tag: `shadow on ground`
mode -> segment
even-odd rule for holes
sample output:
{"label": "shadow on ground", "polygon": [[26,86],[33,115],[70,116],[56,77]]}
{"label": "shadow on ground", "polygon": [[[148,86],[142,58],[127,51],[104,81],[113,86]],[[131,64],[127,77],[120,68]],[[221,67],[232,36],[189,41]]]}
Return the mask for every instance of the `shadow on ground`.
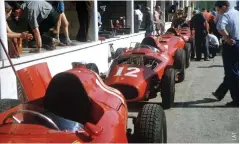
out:
{"label": "shadow on ground", "polygon": [[210,68],[219,67],[223,67],[223,65],[211,65],[209,66],[199,66],[196,68]]}
{"label": "shadow on ground", "polygon": [[[175,102],[173,106],[171,107],[174,108],[234,108],[232,107],[227,107],[224,105],[196,105],[199,104],[204,104],[217,102],[218,100],[210,98],[203,98],[205,99],[195,101],[183,102]],[[129,112],[139,112],[142,107],[146,104],[157,104],[161,106],[162,106],[162,103],[161,102],[157,102],[143,101],[144,102],[128,103],[128,108]]]}

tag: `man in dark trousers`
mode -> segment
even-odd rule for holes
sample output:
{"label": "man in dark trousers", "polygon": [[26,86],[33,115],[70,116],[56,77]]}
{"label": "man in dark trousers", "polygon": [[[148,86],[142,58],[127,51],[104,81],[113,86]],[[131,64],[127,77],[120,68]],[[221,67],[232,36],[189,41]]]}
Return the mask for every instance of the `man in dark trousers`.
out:
{"label": "man in dark trousers", "polygon": [[92,7],[92,1],[76,1],[76,9],[78,16],[78,18],[80,26],[76,39],[76,40],[81,42],[85,42],[87,41],[87,37],[89,25],[90,19],[90,15]]}
{"label": "man in dark trousers", "polygon": [[154,30],[154,26],[153,15],[151,12],[149,7],[146,7],[145,20],[145,28],[146,30],[145,37],[152,35],[153,35]]}
{"label": "man in dark trousers", "polygon": [[225,72],[224,84],[221,86],[224,86],[224,91],[221,92],[223,93],[214,93],[214,96],[219,100],[223,99],[226,93],[226,90],[230,89],[230,93],[232,98],[232,102],[226,104],[226,106],[240,107],[239,106],[239,12],[232,7],[231,9],[228,1],[217,1],[215,5],[217,11],[220,16],[217,24],[217,28],[219,32],[223,37],[224,40],[223,45],[223,50],[222,54],[223,58],[223,64]]}
{"label": "man in dark trousers", "polygon": [[208,33],[207,30],[207,22],[204,17],[202,13],[198,13],[194,15],[191,21],[191,35],[194,28],[195,32],[195,40],[196,54],[197,58],[196,61],[200,61],[201,59],[201,55],[203,51],[204,54],[204,59],[205,61],[209,61],[209,52],[206,43],[206,37]]}

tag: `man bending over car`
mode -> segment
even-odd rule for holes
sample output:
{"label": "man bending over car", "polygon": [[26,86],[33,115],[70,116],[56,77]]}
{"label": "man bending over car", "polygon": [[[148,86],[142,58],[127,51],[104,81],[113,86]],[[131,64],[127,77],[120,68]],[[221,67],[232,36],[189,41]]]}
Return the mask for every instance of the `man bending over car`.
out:
{"label": "man bending over car", "polygon": [[23,16],[19,17],[22,19],[27,19],[28,24],[30,28],[29,29],[30,32],[33,33],[34,38],[36,41],[36,45],[37,49],[29,52],[33,52],[36,53],[40,52],[40,51],[44,44],[44,46],[46,49],[51,50],[55,49],[56,44],[57,40],[55,41],[53,34],[50,36],[43,36],[44,31],[45,32],[48,32],[51,28],[56,27],[59,17],[59,13],[55,11],[55,10],[48,2],[44,1],[27,1],[21,5],[21,11],[18,13]]}

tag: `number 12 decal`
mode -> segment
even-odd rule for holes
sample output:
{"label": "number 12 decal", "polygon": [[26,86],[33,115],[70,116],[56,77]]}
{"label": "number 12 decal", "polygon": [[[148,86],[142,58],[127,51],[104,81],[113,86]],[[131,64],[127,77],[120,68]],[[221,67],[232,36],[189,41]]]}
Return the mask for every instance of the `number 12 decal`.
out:
{"label": "number 12 decal", "polygon": [[[135,67],[130,67],[126,69],[129,71],[122,75],[132,77],[137,77],[137,73],[140,72],[140,69]],[[118,70],[114,76],[121,76],[122,74],[122,70],[123,72],[124,67],[119,67]]]}

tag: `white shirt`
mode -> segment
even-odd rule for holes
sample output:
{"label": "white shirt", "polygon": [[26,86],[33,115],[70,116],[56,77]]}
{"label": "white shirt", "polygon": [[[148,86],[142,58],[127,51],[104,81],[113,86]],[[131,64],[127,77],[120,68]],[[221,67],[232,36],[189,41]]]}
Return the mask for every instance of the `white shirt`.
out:
{"label": "white shirt", "polygon": [[209,44],[215,45],[219,46],[219,42],[218,38],[214,35],[212,34],[208,34],[207,36],[207,40]]}
{"label": "white shirt", "polygon": [[141,21],[142,21],[143,17],[143,16],[142,12],[138,9],[134,10],[135,15],[139,16],[138,17],[138,20]]}

